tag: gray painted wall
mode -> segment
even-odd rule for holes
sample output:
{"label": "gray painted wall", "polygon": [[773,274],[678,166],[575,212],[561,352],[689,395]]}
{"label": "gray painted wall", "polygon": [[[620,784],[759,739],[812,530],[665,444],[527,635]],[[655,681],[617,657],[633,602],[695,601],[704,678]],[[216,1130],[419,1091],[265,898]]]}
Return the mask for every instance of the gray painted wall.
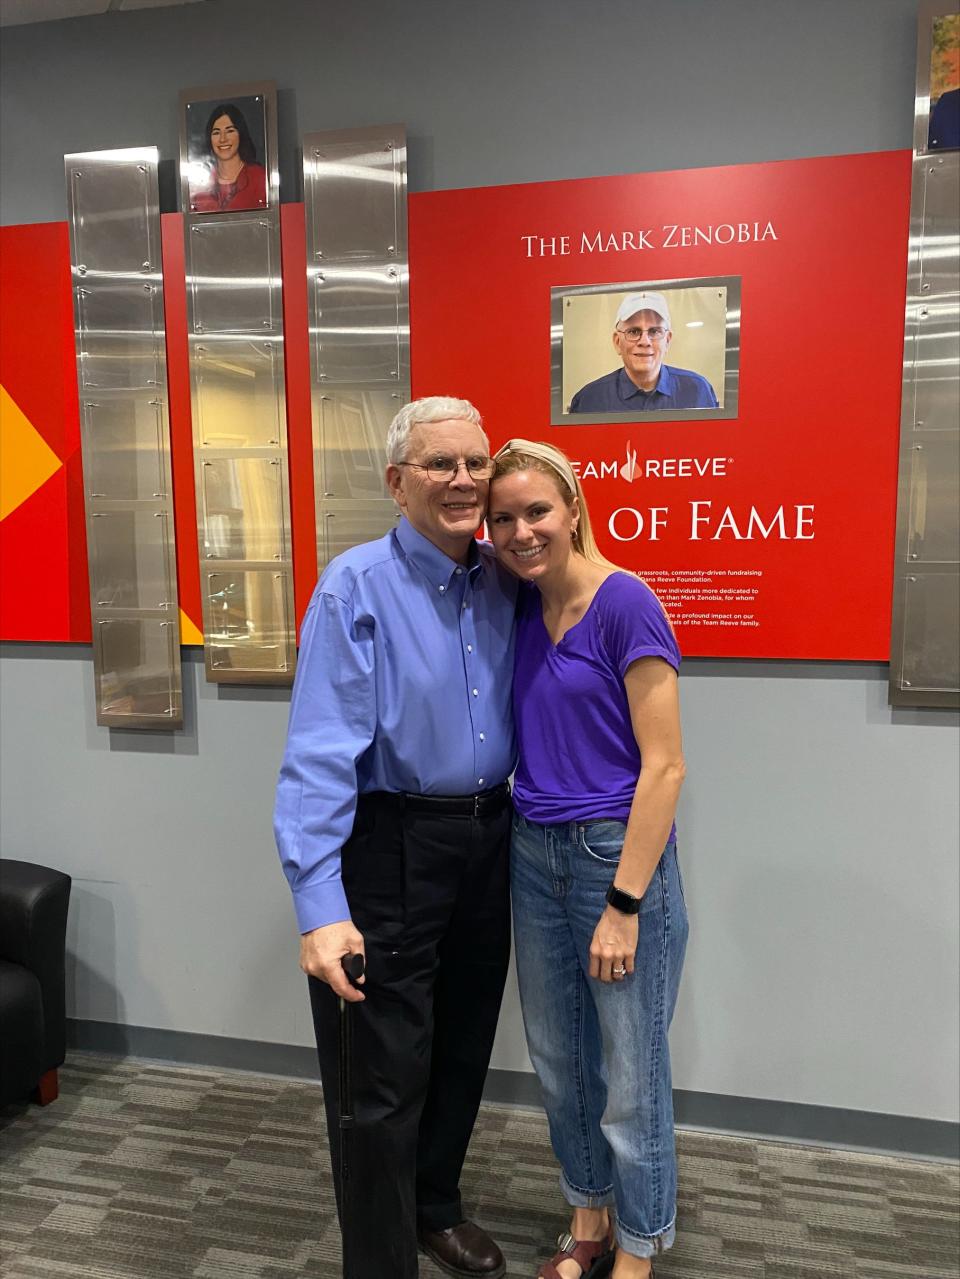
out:
{"label": "gray painted wall", "polygon": [[[272,77],[279,83],[286,198],[298,198],[296,140],[302,131],[403,119],[409,127],[414,190],[909,147],[911,138],[915,35],[914,0],[718,0],[447,3],[336,5],[301,0],[207,4],[8,29],[2,47],[0,222],[40,221],[64,217],[62,154],[71,151],[156,142],[167,160],[175,156],[177,91],[191,84]],[[693,661],[685,666],[683,698],[689,777],[680,812],[682,857],[694,930],[673,1041],[676,1084],[683,1089],[949,1120],[958,1119],[958,716],[950,713],[889,710],[883,666]],[[70,929],[70,1013],[77,1017],[287,1044],[308,1045],[311,1035],[287,891],[273,853],[269,816],[288,706],[288,694],[207,686],[195,652],[185,666],[186,730],[176,737],[101,730],[94,725],[92,667],[86,647],[4,645],[1,659],[3,853],[58,864],[76,878]],[[529,1070],[512,986],[503,1013],[494,1066]]]}

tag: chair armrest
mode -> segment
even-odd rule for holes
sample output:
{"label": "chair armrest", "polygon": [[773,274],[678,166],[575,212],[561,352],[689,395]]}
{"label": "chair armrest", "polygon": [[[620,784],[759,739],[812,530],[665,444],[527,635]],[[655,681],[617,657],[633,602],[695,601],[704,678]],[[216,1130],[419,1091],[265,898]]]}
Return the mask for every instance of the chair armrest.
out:
{"label": "chair armrest", "polygon": [[34,973],[40,984],[43,1003],[45,1032],[44,1070],[62,1064],[65,1053],[65,935],[72,878],[64,873],[31,863],[2,858],[0,862],[0,957],[21,965]]}

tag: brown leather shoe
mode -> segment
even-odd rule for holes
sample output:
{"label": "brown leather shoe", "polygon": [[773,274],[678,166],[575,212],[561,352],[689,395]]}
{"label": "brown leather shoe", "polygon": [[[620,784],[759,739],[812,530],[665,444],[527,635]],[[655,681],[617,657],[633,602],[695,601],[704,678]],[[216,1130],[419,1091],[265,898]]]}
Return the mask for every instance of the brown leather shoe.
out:
{"label": "brown leather shoe", "polygon": [[505,1260],[499,1248],[489,1235],[473,1222],[465,1221],[456,1226],[442,1231],[418,1230],[418,1240],[422,1251],[434,1261],[442,1270],[458,1279],[501,1279],[505,1272]]}

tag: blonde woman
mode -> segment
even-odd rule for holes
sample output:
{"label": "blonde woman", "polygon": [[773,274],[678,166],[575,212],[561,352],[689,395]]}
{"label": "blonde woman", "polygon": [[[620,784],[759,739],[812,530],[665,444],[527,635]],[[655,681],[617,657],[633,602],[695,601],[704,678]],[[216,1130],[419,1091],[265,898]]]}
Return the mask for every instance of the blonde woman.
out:
{"label": "blonde woman", "polygon": [[643,582],[604,559],[596,548],[582,491],[565,455],[548,445],[515,438],[499,451],[488,516],[497,558],[524,582],[518,620],[513,698],[520,757],[515,783],[511,865],[516,955],[529,1052],[542,1086],[564,1195],[574,1211],[570,1228],[539,1279],[649,1279],[653,1257],[672,1245],[675,1236],[676,1174],[668,1030],[677,995],[688,929],[677,859],[674,814],[684,775],[677,686],[680,656],[673,631],[657,599]]}

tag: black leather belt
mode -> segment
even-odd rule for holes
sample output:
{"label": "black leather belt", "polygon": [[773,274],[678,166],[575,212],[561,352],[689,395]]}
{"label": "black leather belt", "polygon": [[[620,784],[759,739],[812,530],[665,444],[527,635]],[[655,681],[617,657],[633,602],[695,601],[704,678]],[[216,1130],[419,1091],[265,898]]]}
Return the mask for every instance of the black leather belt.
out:
{"label": "black leather belt", "polygon": [[397,798],[401,800],[404,811],[479,817],[492,816],[502,811],[509,801],[510,795],[509,783],[505,782],[498,786],[470,796],[446,796],[403,793]]}

